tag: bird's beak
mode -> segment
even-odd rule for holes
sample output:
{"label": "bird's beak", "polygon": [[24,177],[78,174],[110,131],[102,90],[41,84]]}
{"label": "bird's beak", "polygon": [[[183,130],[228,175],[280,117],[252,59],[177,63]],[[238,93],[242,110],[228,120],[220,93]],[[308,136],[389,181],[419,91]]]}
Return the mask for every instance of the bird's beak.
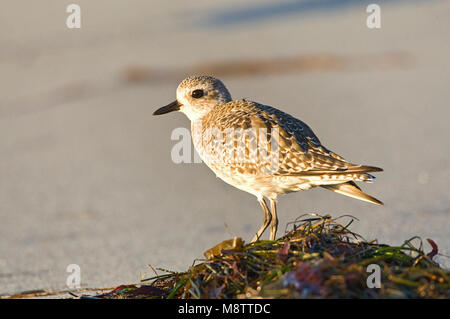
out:
{"label": "bird's beak", "polygon": [[176,99],[175,101],[171,103],[156,110],[153,114],[154,115],[160,115],[168,113],[173,111],[177,111],[180,110],[181,105]]}

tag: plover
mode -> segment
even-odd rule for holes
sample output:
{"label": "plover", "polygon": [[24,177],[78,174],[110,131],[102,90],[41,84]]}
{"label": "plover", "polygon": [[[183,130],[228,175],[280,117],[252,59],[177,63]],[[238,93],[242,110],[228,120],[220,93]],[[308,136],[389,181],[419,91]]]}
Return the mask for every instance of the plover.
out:
{"label": "plover", "polygon": [[[210,76],[191,76],[182,81],[177,88],[175,101],[155,111],[153,115],[159,115],[175,111],[179,111],[185,114],[191,122],[191,133],[194,145],[203,162],[209,166],[220,179],[233,186],[256,196],[264,213],[263,224],[253,237],[252,242],[258,241],[264,231],[270,226],[270,239],[275,240],[278,223],[276,205],[277,195],[308,189],[319,186],[337,193],[379,205],[384,205],[381,201],[364,193],[357,185],[356,181],[370,182],[375,179],[369,172],[383,171],[379,167],[352,164],[340,156],[324,147],[308,125],[296,118],[273,107],[246,100],[232,100],[230,93],[220,80]],[[270,202],[271,209],[268,208],[265,198]]]}

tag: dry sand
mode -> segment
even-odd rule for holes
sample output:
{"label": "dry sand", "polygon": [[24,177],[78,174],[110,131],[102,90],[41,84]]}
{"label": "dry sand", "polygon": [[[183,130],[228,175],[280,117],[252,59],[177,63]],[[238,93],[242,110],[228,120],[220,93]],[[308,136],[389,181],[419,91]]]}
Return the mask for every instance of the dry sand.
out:
{"label": "dry sand", "polygon": [[[222,182],[203,164],[174,164],[170,157],[172,129],[190,125],[182,113],[152,118],[154,109],[174,100],[177,82],[202,66],[213,75],[220,75],[235,98],[247,98],[278,107],[307,122],[327,147],[351,161],[384,167],[375,184],[363,186],[364,190],[386,202],[386,207],[378,207],[319,189],[285,196],[279,199],[280,231],[287,222],[304,213],[352,214],[360,219],[353,229],[367,238],[395,245],[415,235],[434,239],[443,253],[449,255],[450,171],[448,164],[449,155],[450,45],[450,1],[382,3],[382,29],[370,31],[365,24],[365,5],[333,6],[329,9],[271,10],[269,2],[265,5],[255,1],[201,1],[197,3],[157,1],[77,1],[82,7],[82,29],[73,31],[66,28],[65,1],[5,1],[0,12],[0,295],[35,289],[66,289],[67,264],[80,264],[82,287],[103,287],[139,281],[140,274],[152,275],[148,265],[182,271],[207,249],[234,234],[249,240],[260,225],[263,216],[255,198]],[[272,63],[284,63],[284,58],[312,56],[318,67],[274,69]],[[250,61],[256,61],[256,66],[240,73]],[[449,267],[449,259],[440,256],[439,261]],[[259,73],[260,68],[273,71]]]}

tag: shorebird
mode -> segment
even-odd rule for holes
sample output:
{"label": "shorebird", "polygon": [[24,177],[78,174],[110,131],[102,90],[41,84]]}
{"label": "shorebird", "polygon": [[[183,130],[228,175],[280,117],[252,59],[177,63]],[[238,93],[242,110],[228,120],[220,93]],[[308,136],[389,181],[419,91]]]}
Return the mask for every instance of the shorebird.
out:
{"label": "shorebird", "polygon": [[[278,195],[308,189],[319,186],[337,193],[379,205],[384,205],[381,201],[365,193],[357,186],[356,181],[371,182],[375,177],[370,172],[383,171],[378,167],[352,164],[340,156],[324,147],[308,125],[296,118],[273,107],[246,100],[233,100],[228,90],[220,80],[210,76],[191,76],[182,81],[177,88],[175,101],[155,111],[153,115],[159,115],[175,111],[179,111],[185,114],[191,122],[191,133],[194,146],[201,158],[220,179],[233,186],[256,196],[264,213],[263,224],[253,237],[252,243],[258,240],[270,225],[270,239],[275,240],[278,223],[276,203]],[[270,202],[270,210],[266,202],[265,198]]]}

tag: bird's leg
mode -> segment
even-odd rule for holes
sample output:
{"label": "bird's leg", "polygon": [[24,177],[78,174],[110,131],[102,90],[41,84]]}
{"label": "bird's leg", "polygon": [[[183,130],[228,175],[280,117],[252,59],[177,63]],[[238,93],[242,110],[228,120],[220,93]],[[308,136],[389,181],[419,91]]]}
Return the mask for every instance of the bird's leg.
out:
{"label": "bird's leg", "polygon": [[270,232],[270,240],[275,240],[276,236],[277,229],[278,225],[278,221],[276,207],[276,203],[275,199],[269,199],[271,206],[271,213]]}
{"label": "bird's leg", "polygon": [[266,202],[265,204],[264,198],[258,198],[258,200],[262,208],[264,213],[264,217],[263,224],[256,234],[255,235],[252,240],[251,243],[258,241],[261,236],[266,229],[269,225],[272,217],[270,212],[268,208]]}

